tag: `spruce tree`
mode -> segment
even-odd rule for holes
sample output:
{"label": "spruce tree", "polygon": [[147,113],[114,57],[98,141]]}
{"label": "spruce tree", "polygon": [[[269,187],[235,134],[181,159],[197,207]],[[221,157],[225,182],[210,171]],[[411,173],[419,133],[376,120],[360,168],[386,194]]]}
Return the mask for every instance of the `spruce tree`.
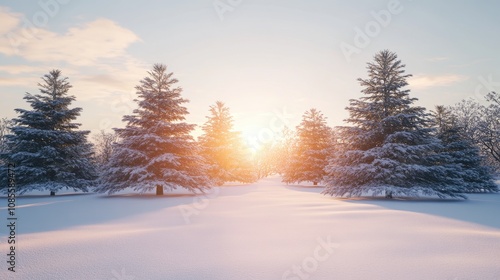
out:
{"label": "spruce tree", "polygon": [[490,169],[484,165],[484,161],[480,154],[479,148],[475,146],[467,139],[463,137],[460,128],[457,124],[456,119],[451,110],[441,105],[437,105],[432,113],[432,122],[436,129],[436,136],[441,140],[444,149],[443,152],[449,156],[448,162],[456,165],[458,176],[463,180],[464,186],[464,192],[472,193],[485,192],[495,192],[499,190],[492,178]]}
{"label": "spruce tree", "polygon": [[247,183],[255,181],[256,175],[250,159],[248,149],[246,148],[239,132],[233,131],[233,120],[228,107],[222,101],[218,101],[209,108],[210,116],[207,116],[207,121],[202,127],[204,134],[199,137],[199,142],[202,148],[202,153],[209,165],[209,175],[214,182],[218,185],[222,185],[226,182],[242,182]]}
{"label": "spruce tree", "polygon": [[168,73],[165,65],[155,64],[152,71],[148,72],[148,76],[141,80],[140,84],[136,87],[138,99],[135,99],[139,108],[134,110],[132,115],[125,115],[122,120],[127,123],[125,128],[114,128],[120,140],[113,147],[113,153],[101,177],[101,181],[97,191],[111,194],[129,187],[141,193],[156,190],[156,195],[162,195],[164,190],[172,190],[180,187],[185,188],[193,192],[209,189],[212,183],[206,174],[206,167],[203,159],[200,155],[200,149],[190,134],[196,125],[185,123],[185,116],[189,114],[187,108],[181,105],[189,101],[181,97],[182,89],[174,85],[179,81],[173,77],[173,73]]}
{"label": "spruce tree", "polygon": [[327,164],[327,156],[331,147],[332,134],[331,129],[326,123],[326,119],[321,112],[313,108],[305,112],[300,125],[296,127],[297,133],[297,142],[291,158],[283,176],[283,182],[288,183],[299,183],[303,181],[309,181],[316,185],[323,180],[325,173],[324,169]]}
{"label": "spruce tree", "polygon": [[[32,110],[14,109],[20,116],[12,120],[14,124],[11,128],[12,135],[7,135],[8,152],[1,155],[5,163],[12,163],[16,165],[15,169],[16,185],[20,194],[35,190],[49,190],[52,196],[61,189],[69,189],[86,192],[96,178],[95,168],[91,160],[92,154],[92,146],[87,141],[88,131],[78,131],[80,124],[72,122],[81,114],[82,108],[68,108],[76,97],[67,95],[71,87],[67,79],[62,77],[60,70],[53,70],[42,77],[43,82],[38,84],[41,93],[34,95],[27,93],[24,98],[31,106]],[[0,186],[5,189],[6,183]],[[4,167],[1,172],[6,172]]]}
{"label": "spruce tree", "polygon": [[463,192],[463,182],[457,174],[456,165],[450,163],[447,155],[441,152],[443,147],[440,141],[432,135],[428,115],[422,107],[412,106],[417,99],[409,97],[407,78],[412,75],[405,74],[404,66],[393,52],[385,50],[375,54],[373,62],[368,63],[368,79],[358,79],[363,89],[364,96],[356,100],[350,100],[350,106],[346,108],[351,116],[346,120],[355,126],[342,128],[344,148],[333,154],[326,169],[327,175],[327,187],[323,193],[338,196],[384,195],[389,198],[396,196],[409,196],[432,195],[444,198],[466,198],[459,192]]}
{"label": "spruce tree", "polygon": [[446,107],[442,105],[436,105],[434,109],[430,111],[431,120],[431,124],[436,130],[436,132],[438,136],[448,130],[453,128],[457,126],[456,121],[456,119],[451,110],[451,109]]}

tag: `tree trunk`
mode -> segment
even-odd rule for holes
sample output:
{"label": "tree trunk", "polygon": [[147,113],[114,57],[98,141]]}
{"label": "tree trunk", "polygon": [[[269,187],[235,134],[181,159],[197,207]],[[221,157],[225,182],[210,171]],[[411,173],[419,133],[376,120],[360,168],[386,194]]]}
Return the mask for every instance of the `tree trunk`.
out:
{"label": "tree trunk", "polygon": [[50,196],[55,196],[55,191],[50,191]]}
{"label": "tree trunk", "polygon": [[160,196],[163,195],[163,186],[156,186],[156,195]]}

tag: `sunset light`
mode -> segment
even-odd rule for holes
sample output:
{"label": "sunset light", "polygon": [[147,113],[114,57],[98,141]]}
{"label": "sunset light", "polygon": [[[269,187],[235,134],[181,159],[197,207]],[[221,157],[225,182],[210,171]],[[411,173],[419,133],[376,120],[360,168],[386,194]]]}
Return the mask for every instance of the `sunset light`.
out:
{"label": "sunset light", "polygon": [[464,1],[361,0],[347,1],[319,0],[171,0],[153,1],[39,0],[35,1],[0,1],[0,279],[67,280],[294,280],[359,279],[378,280],[463,279],[500,280],[500,42],[500,0]]}

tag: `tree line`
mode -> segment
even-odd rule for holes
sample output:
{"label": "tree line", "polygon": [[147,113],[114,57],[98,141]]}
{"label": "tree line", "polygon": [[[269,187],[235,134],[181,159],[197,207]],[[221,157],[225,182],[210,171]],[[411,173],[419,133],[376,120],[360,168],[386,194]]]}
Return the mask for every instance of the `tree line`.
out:
{"label": "tree line", "polygon": [[326,119],[316,108],[307,111],[292,137],[284,137],[286,144],[275,147],[274,170],[282,174],[284,182],[293,183],[312,181],[315,185],[320,182],[327,186],[322,193],[337,196],[383,195],[389,198],[396,196],[408,197],[425,195],[443,198],[465,198],[464,193],[485,192],[497,192],[499,187],[493,181],[492,175],[499,170],[500,111],[499,96],[495,91],[487,95],[488,106],[483,106],[469,99],[450,107],[439,105],[429,112],[425,108],[413,105],[417,99],[410,96],[407,79],[412,75],[405,74],[404,65],[393,52],[385,50],[375,54],[373,62],[368,63],[368,79],[358,79],[364,95],[358,99],[351,99],[346,109],[349,113],[348,126],[331,128],[326,125]]}
{"label": "tree line", "polygon": [[[311,182],[325,185],[324,194],[339,196],[382,195],[387,197],[432,195],[444,198],[465,198],[464,193],[499,191],[491,177],[500,165],[500,96],[494,92],[487,95],[487,107],[469,99],[453,106],[437,106],[430,112],[413,104],[417,99],[410,96],[407,80],[410,76],[395,53],[385,50],[376,54],[373,61],[368,63],[368,78],[358,80],[362,88],[363,97],[349,100],[347,126],[330,128],[322,112],[313,108],[305,112],[300,123],[295,129],[285,128],[279,140],[265,145],[253,156],[238,132],[234,130],[232,117],[229,109],[221,100],[209,107],[209,114],[202,128],[203,134],[195,140],[190,134],[196,126],[185,121],[189,113],[184,104],[190,101],[182,97],[182,89],[176,85],[178,81],[164,64],[156,64],[137,85],[137,109],[122,118],[125,128],[114,128],[114,133],[101,132],[94,137],[94,145],[87,139],[90,132],[79,130],[80,124],[75,122],[83,108],[69,108],[75,97],[68,94],[71,86],[60,70],[53,70],[42,77],[39,94],[26,93],[25,98],[32,110],[15,109],[19,116],[11,120],[3,119],[0,123],[0,180],[6,180],[6,163],[15,163],[16,184],[20,194],[34,190],[48,190],[53,195],[62,189],[72,189],[76,191],[92,191],[111,194],[130,188],[140,193],[155,191],[157,195],[178,188],[184,188],[194,192],[204,192],[213,186],[232,181],[248,183],[271,174],[280,174],[285,183]],[[4,181],[0,187],[5,191],[7,185]]]}

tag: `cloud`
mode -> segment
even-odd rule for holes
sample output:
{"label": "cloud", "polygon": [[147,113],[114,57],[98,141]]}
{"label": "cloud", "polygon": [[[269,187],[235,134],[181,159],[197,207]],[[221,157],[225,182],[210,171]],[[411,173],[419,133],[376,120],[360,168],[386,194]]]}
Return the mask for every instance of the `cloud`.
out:
{"label": "cloud", "polygon": [[418,89],[426,88],[444,86],[446,86],[469,79],[466,76],[453,74],[449,74],[447,75],[415,75],[408,80],[409,85],[413,88],[420,88]]}
{"label": "cloud", "polygon": [[0,65],[0,72],[17,75],[18,74],[30,73],[43,71],[47,69],[38,66],[18,65]]}
{"label": "cloud", "polygon": [[[39,81],[40,81],[39,78],[35,77],[1,77],[0,75],[0,86],[7,86],[5,87],[14,86],[22,86],[31,85],[36,86]],[[0,93],[3,94],[4,92]]]}
{"label": "cloud", "polygon": [[76,76],[70,77],[70,81],[73,85],[72,94],[78,97],[78,100],[107,100],[110,98],[115,98],[118,96],[125,96],[129,97],[131,92],[135,92],[134,87],[142,76],[134,77],[135,79],[127,78],[123,78],[127,76],[101,74],[84,74]]}
{"label": "cloud", "polygon": [[92,69],[86,69],[69,77],[74,87],[72,91],[79,99],[84,100],[97,98],[102,99],[108,98],[113,96],[113,98],[117,95],[130,96],[130,92],[135,92],[135,86],[138,85],[140,79],[144,78],[147,74],[147,72],[151,66],[132,57],[127,57],[123,61],[113,64],[102,63],[93,65]]}
{"label": "cloud", "polygon": [[8,9],[4,7],[0,7],[0,18],[2,19],[2,23],[0,26],[0,35],[8,33],[10,31],[15,28],[19,24],[20,20],[20,15],[18,14],[11,13]]}
{"label": "cloud", "polygon": [[123,88],[124,90],[129,89],[131,88],[129,87],[124,87],[124,81],[119,79],[116,77],[112,75],[104,74],[99,74],[97,75],[90,75],[86,76],[81,79],[82,82],[93,83],[99,84],[105,87]]}
{"label": "cloud", "polygon": [[73,87],[71,94],[76,95],[79,100],[86,100],[96,98],[103,98],[115,94],[128,94],[145,74],[150,66],[130,55],[126,50],[130,45],[141,40],[135,33],[111,20],[103,18],[73,26],[62,32],[54,32],[36,24],[28,23],[25,15],[13,12],[4,7],[0,7],[0,16],[2,23],[0,27],[0,57],[3,55],[12,57],[16,64],[0,65],[0,86],[9,86],[36,87],[40,77],[56,67],[62,70],[63,76],[67,76]]}
{"label": "cloud", "polygon": [[[116,23],[108,19],[98,19],[70,29],[64,34],[60,34],[41,28],[26,28],[19,26],[19,20],[14,28],[9,28],[8,32],[4,32],[0,38],[0,53],[10,56],[19,56],[29,61],[38,62],[64,62],[72,65],[83,66],[92,65],[99,62],[103,59],[114,59],[126,56],[126,50],[128,46],[135,42],[140,41],[139,37],[131,31],[120,26]],[[12,19],[15,15],[8,13],[6,14]],[[1,16],[5,16],[5,9],[1,11]]]}

